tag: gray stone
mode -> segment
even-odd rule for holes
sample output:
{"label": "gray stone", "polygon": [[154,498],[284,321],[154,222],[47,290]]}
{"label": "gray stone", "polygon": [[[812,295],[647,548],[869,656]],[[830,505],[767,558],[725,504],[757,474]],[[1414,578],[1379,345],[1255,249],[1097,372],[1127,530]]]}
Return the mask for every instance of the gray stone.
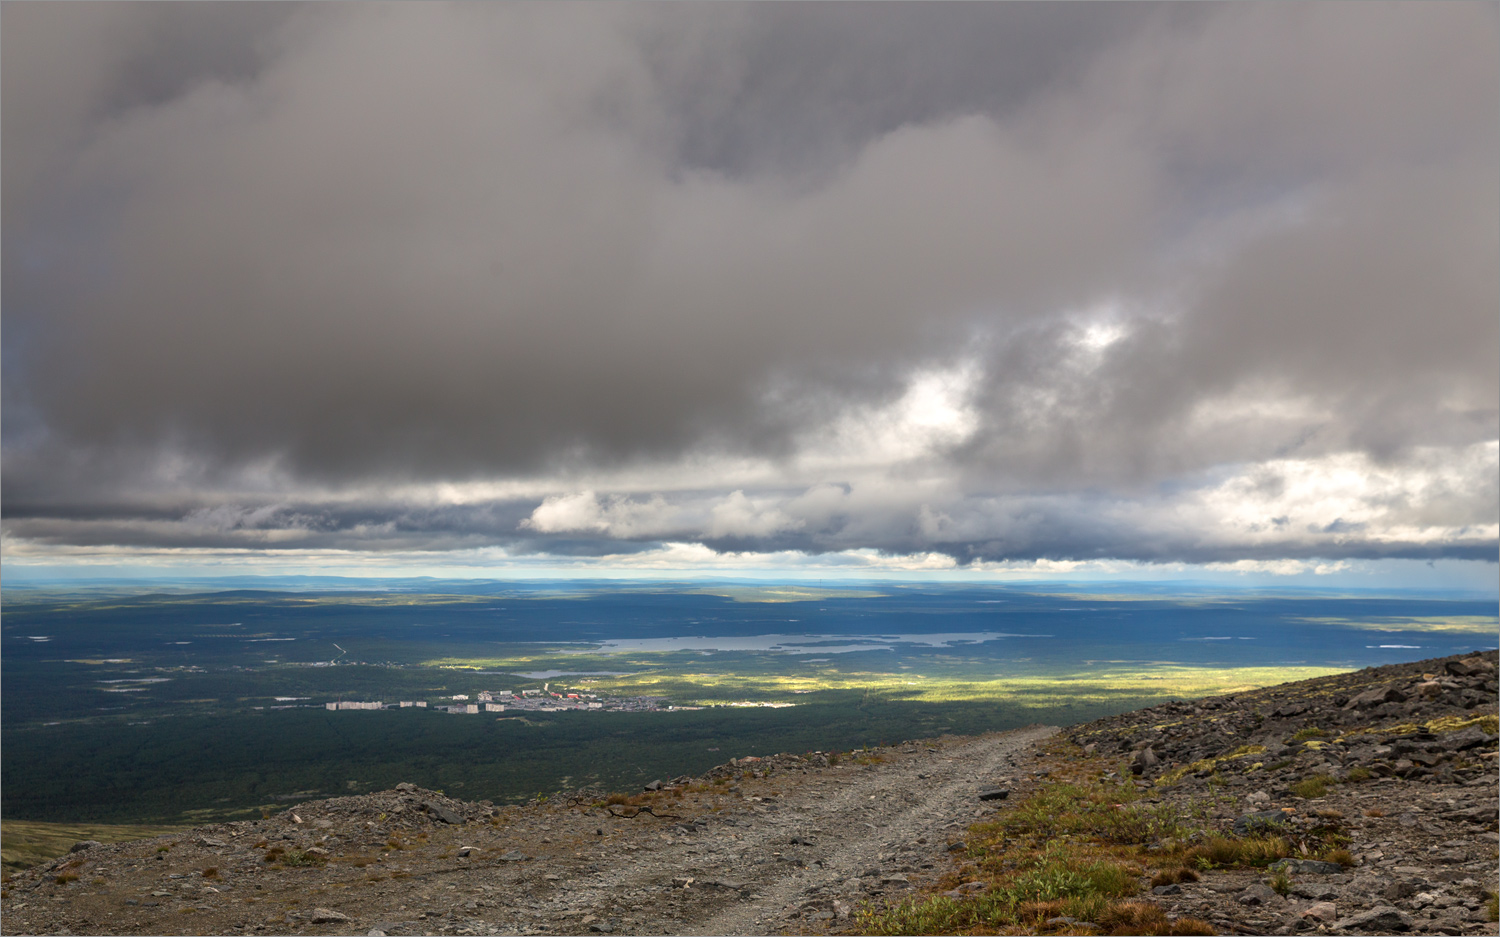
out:
{"label": "gray stone", "polygon": [[500,861],[511,862],[518,861],[522,861],[527,858],[523,853],[518,850],[510,850],[498,857]]}
{"label": "gray stone", "polygon": [[312,911],[311,918],[311,923],[318,924],[346,923],[351,920],[347,915],[331,909],[323,908],[316,908]]}
{"label": "gray stone", "polygon": [[77,842],[70,848],[69,852],[74,853],[86,850],[103,845],[101,842],[92,840],[86,840]]}
{"label": "gray stone", "polygon": [[441,804],[433,802],[424,802],[422,806],[427,812],[442,822],[454,825],[464,824],[463,818],[453,811]]}
{"label": "gray stone", "polygon": [[1342,708],[1346,710],[1358,709],[1363,710],[1389,703],[1396,703],[1405,702],[1407,697],[1401,690],[1393,686],[1386,686],[1372,689],[1353,697]]}
{"label": "gray stone", "polygon": [[1295,882],[1290,889],[1290,893],[1300,898],[1317,901],[1324,901],[1336,898],[1339,894],[1339,889],[1326,883],[1314,882]]}
{"label": "gray stone", "polygon": [[663,786],[662,781],[658,780],[654,780],[644,785],[644,790],[649,791],[659,791]]}
{"label": "gray stone", "polygon": [[1337,908],[1332,902],[1322,901],[1314,904],[1301,912],[1301,917],[1324,923],[1332,923],[1337,920]]}
{"label": "gray stone", "polygon": [[1248,906],[1256,906],[1268,903],[1276,903],[1282,901],[1281,897],[1267,885],[1260,883],[1254,883],[1242,891],[1235,899],[1238,903]]}
{"label": "gray stone", "polygon": [[1130,765],[1130,771],[1137,775],[1143,774],[1146,770],[1159,764],[1160,760],[1152,748],[1148,746],[1137,751],[1132,758]]}
{"label": "gray stone", "polygon": [[1181,894],[1183,890],[1179,884],[1173,883],[1155,887],[1151,890],[1153,895],[1176,895]]}
{"label": "gray stone", "polygon": [[1465,750],[1483,745],[1494,745],[1496,737],[1485,732],[1476,725],[1442,736],[1440,742],[1441,746],[1450,751],[1458,751]]}
{"label": "gray stone", "polygon": [[1336,928],[1340,930],[1363,930],[1378,933],[1391,933],[1411,930],[1415,921],[1409,914],[1389,905],[1382,905],[1365,912],[1340,921]]}
{"label": "gray stone", "polygon": [[1447,672],[1455,676],[1465,677],[1494,671],[1495,667],[1486,660],[1479,657],[1471,657],[1456,661],[1450,661],[1444,666]]}
{"label": "gray stone", "polygon": [[979,800],[986,801],[1004,800],[1008,797],[1010,792],[1008,789],[996,788],[988,788],[980,791],[978,795]]}
{"label": "gray stone", "polygon": [[395,785],[395,790],[405,792],[414,792],[419,789],[416,785],[409,782],[402,782]]}
{"label": "gray stone", "polygon": [[1323,861],[1288,858],[1279,860],[1268,867],[1273,871],[1278,871],[1284,869],[1291,873],[1324,875],[1341,873],[1345,870],[1340,864]]}
{"label": "gray stone", "polygon": [[1289,823],[1289,817],[1280,810],[1268,810],[1249,813],[1238,818],[1235,822],[1233,828],[1234,835],[1243,837],[1252,833],[1285,828]]}

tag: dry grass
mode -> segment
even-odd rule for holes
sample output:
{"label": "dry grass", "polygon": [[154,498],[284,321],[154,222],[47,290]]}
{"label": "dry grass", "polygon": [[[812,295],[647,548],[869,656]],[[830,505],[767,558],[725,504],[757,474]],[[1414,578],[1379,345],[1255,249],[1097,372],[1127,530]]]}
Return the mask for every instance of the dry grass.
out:
{"label": "dry grass", "polygon": [[1212,836],[1185,852],[1184,860],[1202,869],[1243,866],[1258,867],[1266,866],[1278,859],[1292,856],[1296,851],[1290,840],[1283,836],[1271,835],[1240,838]]}
{"label": "dry grass", "polygon": [[1158,871],[1152,878],[1150,883],[1153,888],[1173,884],[1179,884],[1196,882],[1200,880],[1200,875],[1192,869],[1187,867]]}

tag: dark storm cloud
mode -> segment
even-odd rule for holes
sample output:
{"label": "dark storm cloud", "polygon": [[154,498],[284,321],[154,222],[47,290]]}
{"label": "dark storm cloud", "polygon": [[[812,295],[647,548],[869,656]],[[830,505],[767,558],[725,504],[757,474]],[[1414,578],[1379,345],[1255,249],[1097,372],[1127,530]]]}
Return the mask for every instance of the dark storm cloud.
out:
{"label": "dark storm cloud", "polygon": [[[521,5],[8,4],[3,11],[5,535],[35,544],[240,545],[439,550],[503,543],[519,550],[689,540],[727,549],[941,551],[962,559],[1125,557],[1154,560],[1494,553],[1493,445],[1500,419],[1500,203],[1495,10],[1486,4],[1010,4]],[[421,487],[512,482],[518,493],[439,498]],[[1276,496],[1223,481],[1260,472],[1300,479]],[[956,390],[934,403],[917,391],[927,374],[949,375]],[[1297,520],[1274,538],[1254,530],[1260,508]],[[1340,470],[1375,479],[1354,496],[1330,481]],[[823,512],[829,485],[844,486],[846,504]],[[730,480],[746,460],[763,464],[755,480]]]}

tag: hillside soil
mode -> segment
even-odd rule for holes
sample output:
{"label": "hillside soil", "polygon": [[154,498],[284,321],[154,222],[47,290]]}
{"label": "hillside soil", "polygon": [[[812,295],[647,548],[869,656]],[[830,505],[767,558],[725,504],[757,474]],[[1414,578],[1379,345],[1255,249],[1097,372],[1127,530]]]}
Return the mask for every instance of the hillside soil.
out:
{"label": "hillside soil", "polygon": [[[0,931],[6,934],[712,934],[849,933],[871,925],[880,909],[944,892],[971,900],[988,886],[975,872],[972,827],[1004,817],[1061,779],[1090,778],[1199,818],[1203,836],[1278,831],[1290,842],[1342,843],[1348,862],[1294,862],[1272,890],[1267,868],[1205,868],[1199,880],[1153,888],[1143,864],[1137,893],[1173,918],[1200,918],[1221,933],[1496,933],[1486,895],[1497,887],[1495,655],[1366,670],[1221,698],[1169,704],[1064,730],[1044,726],[968,738],[947,737],[864,751],[739,758],[697,777],[669,779],[629,796],[587,792],[517,808],[465,802],[410,785],[374,794],[306,803],[262,820],[220,824],[123,844],[80,843],[67,855],[10,875],[0,893]],[[1098,933],[1090,921],[1059,918],[1038,929],[1046,933]],[[1183,844],[1162,842],[1143,847],[1168,852]]]}

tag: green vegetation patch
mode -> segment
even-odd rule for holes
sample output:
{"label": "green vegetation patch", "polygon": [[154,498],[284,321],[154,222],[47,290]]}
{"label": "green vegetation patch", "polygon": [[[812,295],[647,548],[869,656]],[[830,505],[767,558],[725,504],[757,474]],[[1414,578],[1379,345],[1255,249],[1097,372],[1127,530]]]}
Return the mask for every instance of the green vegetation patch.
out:
{"label": "green vegetation patch", "polygon": [[0,822],[0,839],[4,839],[0,851],[0,860],[6,870],[26,868],[65,854],[77,842],[91,840],[106,843],[125,842],[179,832],[185,827],[177,826],[117,824],[71,824],[7,819]]}
{"label": "green vegetation patch", "polygon": [[1306,617],[1292,620],[1316,624],[1355,628],[1368,631],[1391,632],[1427,632],[1461,634],[1485,634],[1493,636],[1500,627],[1500,617],[1477,615],[1459,616],[1379,616],[1355,618],[1331,617]]}

